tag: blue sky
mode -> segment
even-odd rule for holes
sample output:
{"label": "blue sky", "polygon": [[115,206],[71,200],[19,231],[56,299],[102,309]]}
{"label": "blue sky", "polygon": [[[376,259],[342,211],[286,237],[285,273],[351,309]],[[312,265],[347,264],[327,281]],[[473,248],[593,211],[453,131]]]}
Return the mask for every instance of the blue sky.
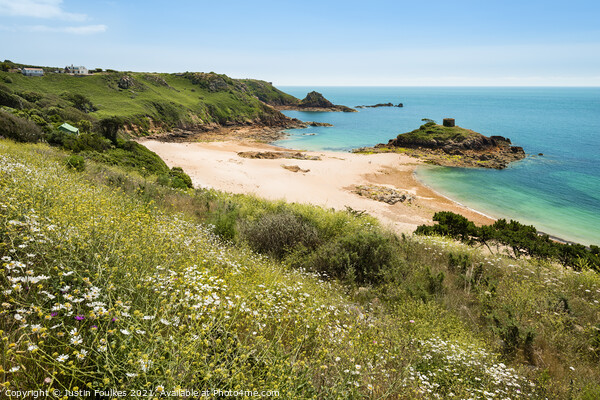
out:
{"label": "blue sky", "polygon": [[72,64],[123,70],[167,72],[190,71],[214,71],[238,78],[249,77],[272,81],[276,85],[327,85],[436,86],[440,85],[509,86],[600,86],[600,4],[597,0],[545,1],[480,0],[474,1],[403,1],[311,1],[196,1],[180,0],[164,1],[0,0],[0,58],[30,64],[61,66]]}

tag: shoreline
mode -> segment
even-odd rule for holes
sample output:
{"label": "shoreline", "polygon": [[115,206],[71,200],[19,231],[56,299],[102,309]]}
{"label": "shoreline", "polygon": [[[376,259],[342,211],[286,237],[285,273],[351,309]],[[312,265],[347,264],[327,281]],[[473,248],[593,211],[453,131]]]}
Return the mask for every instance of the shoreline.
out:
{"label": "shoreline", "polygon": [[[501,218],[490,215],[475,209],[471,207],[449,197],[443,194],[430,186],[417,177],[416,170],[415,168],[415,179],[421,184],[436,193],[440,196],[445,198],[459,205],[483,216],[493,221],[496,221]],[[537,230],[537,226],[536,229],[539,235],[546,235],[553,241],[565,244],[578,244],[579,242],[574,241],[566,239],[560,237],[543,231]],[[513,218],[508,217],[504,218],[509,220]]]}
{"label": "shoreline", "polygon": [[[182,167],[191,177],[195,187],[208,187],[227,192],[253,195],[271,200],[283,200],[289,202],[306,203],[338,210],[350,208],[367,212],[398,233],[412,233],[418,225],[433,224],[432,215],[438,211],[451,211],[465,216],[479,225],[493,223],[493,218],[463,205],[438,193],[417,179],[414,171],[423,161],[401,154],[387,153],[366,155],[331,151],[302,151],[309,159],[317,156],[320,160],[279,158],[272,159],[240,157],[239,152],[292,152],[286,148],[236,137],[232,140],[193,142],[162,142],[150,139],[139,139],[140,143],[156,153],[171,167],[175,166]],[[354,193],[359,184],[405,194],[412,199],[391,204]]]}

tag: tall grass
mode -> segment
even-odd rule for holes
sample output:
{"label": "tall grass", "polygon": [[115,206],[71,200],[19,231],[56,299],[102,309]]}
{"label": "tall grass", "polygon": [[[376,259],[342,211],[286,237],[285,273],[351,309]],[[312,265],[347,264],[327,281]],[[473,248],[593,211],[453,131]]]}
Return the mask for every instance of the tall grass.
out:
{"label": "tall grass", "polygon": [[[65,165],[65,155],[46,146],[0,141],[0,220],[2,375],[3,389],[147,389],[155,395],[178,389],[260,390],[278,391],[281,398],[593,398],[598,386],[597,349],[600,288],[598,276],[590,272],[574,273],[546,263],[486,256],[465,246],[441,238],[391,238],[373,219],[301,205],[289,205],[215,192],[164,188],[145,178],[89,162],[81,173]],[[368,270],[378,268],[378,280],[358,280],[356,267],[345,270],[344,284],[294,266],[293,260],[307,262],[325,246],[341,246],[331,254],[334,259],[345,249],[356,249],[347,266],[368,265],[367,258],[388,252],[360,239],[369,234],[394,251],[381,259],[373,258]],[[284,241],[265,250],[273,257],[261,256],[246,247],[249,231],[279,224],[278,214],[306,229],[301,241]],[[214,220],[214,215],[231,216],[232,242],[226,243],[212,233],[216,226],[198,222]]]}

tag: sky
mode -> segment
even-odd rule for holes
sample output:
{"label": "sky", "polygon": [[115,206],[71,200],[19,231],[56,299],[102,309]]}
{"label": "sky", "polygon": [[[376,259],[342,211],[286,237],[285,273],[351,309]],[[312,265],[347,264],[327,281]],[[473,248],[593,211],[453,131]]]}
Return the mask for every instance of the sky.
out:
{"label": "sky", "polygon": [[335,0],[271,1],[255,0],[235,1],[173,0],[169,1],[107,0],[0,0],[0,60],[47,66],[83,65],[92,68],[153,72],[215,71],[236,78],[255,78],[272,82],[279,86],[600,86],[600,0],[545,1],[529,0],[450,0],[340,1]]}

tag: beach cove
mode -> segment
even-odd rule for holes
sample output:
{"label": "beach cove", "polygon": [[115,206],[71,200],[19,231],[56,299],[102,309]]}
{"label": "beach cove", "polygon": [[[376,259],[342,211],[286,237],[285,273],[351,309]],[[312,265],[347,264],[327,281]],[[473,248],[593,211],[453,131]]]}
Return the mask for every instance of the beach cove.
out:
{"label": "beach cove", "polygon": [[[256,152],[281,152],[290,150],[275,146],[251,141],[237,140],[174,143],[143,139],[142,144],[159,155],[170,167],[182,167],[190,176],[195,186],[242,194],[249,194],[268,199],[311,204],[338,210],[350,209],[358,211],[364,211],[377,218],[398,233],[412,233],[419,225],[432,223],[433,214],[438,211],[451,211],[465,216],[480,225],[493,223],[493,219],[446,198],[420,182],[415,176],[415,169],[422,164],[420,160],[400,154],[373,154],[367,155],[328,151],[313,151],[301,152],[308,158],[320,158],[319,160],[278,158],[274,159],[258,159],[242,157],[237,153]],[[355,193],[359,187],[389,189],[407,195],[408,199],[391,204]]]}

